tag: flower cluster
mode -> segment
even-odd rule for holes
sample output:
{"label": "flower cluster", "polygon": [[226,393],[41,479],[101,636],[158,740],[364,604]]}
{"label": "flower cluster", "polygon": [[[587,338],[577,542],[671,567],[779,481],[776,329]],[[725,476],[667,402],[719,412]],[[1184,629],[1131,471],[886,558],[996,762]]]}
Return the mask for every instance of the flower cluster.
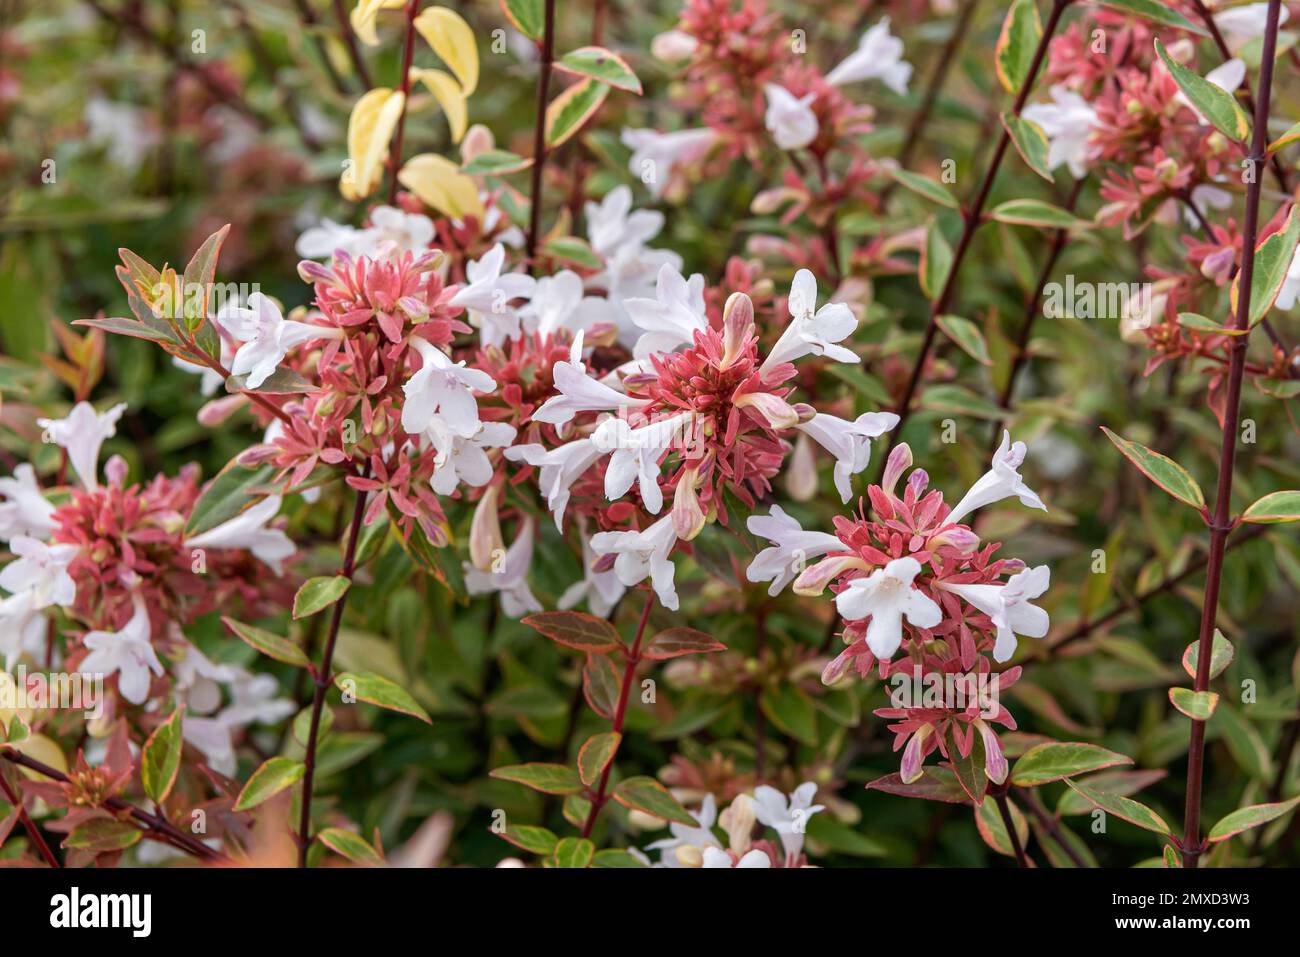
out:
{"label": "flower cluster", "polygon": [[[770,581],[773,595],[792,582],[796,594],[820,595],[829,587],[845,625],[842,636],[846,648],[826,666],[821,679],[831,685],[851,669],[865,679],[875,668],[883,680],[897,674],[921,680],[925,675],[986,677],[991,671],[989,658],[1000,664],[1009,661],[1017,648],[1017,636],[1044,637],[1050,624],[1046,612],[1031,603],[1046,592],[1051,574],[1045,565],[1029,568],[1020,560],[996,558],[1000,543],[983,543],[967,521],[976,510],[1012,496],[1031,508],[1046,508],[1018,474],[1027,448],[1005,433],[989,469],[953,507],[946,504],[941,490],[930,490],[925,470],[913,469],[899,494],[896,487],[913,460],[909,446],[901,443],[891,452],[880,484],[868,486],[867,501],[855,517],[836,517],[834,534],[805,530],[779,507],[749,519],[750,531],[773,543],[748,566],[750,581]],[[982,735],[989,779],[1002,782],[1008,768],[990,721],[1015,729],[1015,722],[1001,704],[988,714],[972,694],[970,699],[879,710],[876,714],[895,721],[896,749],[905,747],[902,774],[905,783],[919,778],[924,755],[954,739],[963,758],[971,753],[973,729]],[[1000,674],[1000,687],[1008,687],[1020,673],[1017,667]]]}

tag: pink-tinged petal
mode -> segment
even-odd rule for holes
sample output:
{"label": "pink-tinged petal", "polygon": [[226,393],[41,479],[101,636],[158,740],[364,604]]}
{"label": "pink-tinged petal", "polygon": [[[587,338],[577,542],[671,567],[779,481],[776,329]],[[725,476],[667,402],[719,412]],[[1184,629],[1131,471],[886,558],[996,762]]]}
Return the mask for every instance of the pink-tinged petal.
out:
{"label": "pink-tinged petal", "polygon": [[1001,745],[996,733],[983,720],[977,720],[973,723],[979,730],[982,738],[986,754],[985,763],[985,770],[988,777],[991,781],[1000,784],[1005,781],[1009,772],[1009,766]]}
{"label": "pink-tinged petal", "polygon": [[900,777],[904,783],[913,783],[921,777],[923,772],[924,748],[925,740],[933,730],[932,725],[926,724],[915,732],[910,739],[904,751],[900,768]]}

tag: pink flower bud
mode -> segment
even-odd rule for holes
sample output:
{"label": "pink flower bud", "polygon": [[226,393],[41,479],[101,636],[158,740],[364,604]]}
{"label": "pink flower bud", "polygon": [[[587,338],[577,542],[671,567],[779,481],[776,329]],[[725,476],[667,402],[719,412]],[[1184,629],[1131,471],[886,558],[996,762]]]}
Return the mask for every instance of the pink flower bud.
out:
{"label": "pink flower bud", "polygon": [[793,589],[796,594],[810,596],[820,595],[831,581],[846,571],[853,569],[869,570],[869,565],[856,555],[832,555],[805,569],[793,582]]}
{"label": "pink flower bud", "polygon": [[750,407],[763,418],[774,429],[791,428],[799,422],[799,414],[785,400],[773,394],[757,392],[758,393],[748,393],[735,400],[734,406],[740,408]]}
{"label": "pink flower bud", "polygon": [[882,479],[881,486],[885,491],[892,494],[895,486],[902,474],[912,463],[912,453],[907,443],[900,443],[890,453]]}
{"label": "pink flower bud", "polygon": [[495,556],[504,553],[505,548],[499,520],[498,505],[499,486],[491,484],[480,499],[474,512],[471,525],[469,546],[471,562],[475,568],[486,572],[491,568]]}

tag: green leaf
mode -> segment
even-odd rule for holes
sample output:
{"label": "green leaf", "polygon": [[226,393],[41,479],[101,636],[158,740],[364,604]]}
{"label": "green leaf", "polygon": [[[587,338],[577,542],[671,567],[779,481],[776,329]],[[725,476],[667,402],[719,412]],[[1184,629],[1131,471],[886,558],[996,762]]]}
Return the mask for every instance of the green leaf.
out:
{"label": "green leaf", "polygon": [[698,826],[698,822],[672,795],[664,786],[654,779],[646,776],[635,776],[622,781],[613,792],[614,799],[627,808],[641,811],[654,817],[691,826]]}
{"label": "green leaf", "polygon": [[506,831],[500,832],[499,836],[518,847],[529,852],[543,856],[550,856],[554,852],[558,839],[554,833],[543,827],[523,825],[507,826]]}
{"label": "green leaf", "polygon": [[[1089,776],[1080,782],[1097,791],[1122,796],[1130,796],[1159,781],[1167,776],[1167,772],[1161,769],[1149,770],[1128,770],[1121,769],[1104,771]],[[1088,813],[1093,807],[1086,799],[1074,791],[1067,789],[1062,792],[1055,811],[1059,816],[1080,815]]]}
{"label": "green leaf", "polygon": [[[1215,629],[1212,641],[1210,676],[1211,680],[1220,675],[1233,660],[1235,653],[1234,647],[1224,636],[1221,631]],[[1194,679],[1196,675],[1199,659],[1199,640],[1189,644],[1185,650],[1182,659],[1182,665],[1187,674]]]}
{"label": "green leaf", "polygon": [[1034,226],[1053,229],[1088,228],[1091,224],[1079,219],[1065,209],[1043,201],[1034,199],[1013,199],[999,204],[988,215],[994,220],[1010,224]]}
{"label": "green leaf", "polygon": [[1205,316],[1196,313],[1184,312],[1178,314],[1178,323],[1184,327],[1196,331],[1210,334],[1235,336],[1247,334],[1249,330],[1230,328],[1217,323]]}
{"label": "green leaf", "polygon": [[953,261],[953,251],[940,230],[936,220],[931,219],[928,225],[925,240],[918,267],[918,277],[922,292],[931,300],[937,299],[946,283]]}
{"label": "green leaf", "polygon": [[607,849],[596,852],[590,866],[596,868],[643,868],[648,866],[623,849]]}
{"label": "green leaf", "polygon": [[545,128],[545,141],[548,149],[554,149],[576,134],[601,105],[609,92],[609,86],[587,79],[566,89],[549,104],[546,111]]}
{"label": "green leaf", "polygon": [[601,269],[604,261],[596,254],[585,240],[572,236],[563,236],[548,240],[543,246],[544,254],[559,261],[573,264],[590,269]]}
{"label": "green leaf", "polygon": [[1239,767],[1251,777],[1262,784],[1271,783],[1274,777],[1274,764],[1270,751],[1257,728],[1236,708],[1228,706],[1225,701],[1216,713],[1216,725],[1229,752]]}
{"label": "green leaf", "polygon": [[383,867],[386,863],[369,843],[353,832],[340,828],[326,828],[319,832],[316,836],[325,846],[356,864],[369,867]]}
{"label": "green leaf", "polygon": [[580,778],[583,784],[593,787],[613,759],[619,747],[622,736],[617,732],[605,732],[593,736],[584,743],[579,752],[577,763]]}
{"label": "green leaf", "polygon": [[818,814],[806,819],[806,828],[809,839],[837,854],[868,858],[883,857],[888,854],[888,849],[881,843],[862,833],[856,828],[845,825],[829,814]]}
{"label": "green leaf", "polygon": [[1065,784],[1089,801],[1092,805],[1145,829],[1161,834],[1171,835],[1170,827],[1154,810],[1141,803],[1119,795],[1106,793],[1076,782],[1066,779]]}
{"label": "green leaf", "polygon": [[1005,416],[1006,412],[994,403],[974,393],[962,386],[950,384],[941,384],[927,388],[921,395],[920,403],[923,409],[943,413],[952,413],[992,420],[1000,420]]}
{"label": "green leaf", "polygon": [[142,784],[146,795],[156,804],[161,805],[172,791],[178,772],[183,748],[182,722],[183,708],[177,707],[167,719],[153,731],[143,747],[140,768]]}
{"label": "green leaf", "polygon": [[428,724],[433,724],[427,713],[405,689],[388,679],[373,673],[365,672],[343,672],[335,676],[334,683],[343,692],[345,699],[350,695],[357,699],[379,707],[413,716]]}
{"label": "green leaf", "polygon": [[335,604],[350,588],[351,580],[344,575],[316,577],[306,580],[295,595],[293,606],[293,618],[296,620],[309,617],[326,608]]}
{"label": "green leaf", "polygon": [[651,660],[664,660],[692,654],[726,651],[726,646],[709,635],[701,631],[687,627],[679,626],[661,631],[652,638],[642,653],[643,658]]}
{"label": "green leaf", "polygon": [[69,835],[64,842],[64,847],[87,851],[96,854],[119,852],[132,847],[142,839],[143,833],[140,829],[128,823],[112,818],[95,818],[78,825]]}
{"label": "green leaf", "polygon": [[818,742],[815,707],[808,695],[792,683],[780,682],[774,686],[765,688],[760,695],[760,704],[766,716],[783,732],[810,746],[816,746]]}
{"label": "green leaf", "polygon": [[185,528],[185,537],[191,538],[229,521],[265,497],[269,489],[268,484],[276,470],[269,464],[254,468],[245,468],[232,459],[207,485],[196,501]]}
{"label": "green leaf", "polygon": [[[418,567],[444,585],[453,596],[462,601],[469,599],[463,576],[461,561],[455,549],[437,547],[430,540],[418,522],[410,523],[406,534],[400,534],[401,524],[395,521],[392,526],[399,531],[398,539],[403,550]],[[394,505],[390,509],[390,516],[396,513]]]}
{"label": "green leaf", "polygon": [[1280,136],[1268,145],[1267,152],[1272,154],[1292,144],[1300,141],[1300,123],[1296,123]]}
{"label": "green leaf", "polygon": [[188,305],[192,289],[199,288],[203,289],[198,316],[200,320],[207,314],[209,293],[215,277],[217,263],[222,245],[231,228],[229,223],[207,238],[196,252],[186,267],[184,273],[184,299]]}
{"label": "green leaf", "polygon": [[319,387],[308,380],[294,370],[287,368],[278,368],[255,388],[248,386],[248,375],[230,375],[225,382],[225,388],[229,393],[250,392],[271,395],[281,395],[304,394],[317,391]]}
{"label": "green leaf", "polygon": [[618,630],[606,619],[576,611],[555,611],[532,614],[522,619],[522,623],[532,628],[544,636],[562,645],[591,653],[607,652],[621,646]]}
{"label": "green leaf", "polygon": [[1031,787],[1114,766],[1132,764],[1132,759],[1126,756],[1092,744],[1074,742],[1037,744],[1016,761],[1009,779],[1014,786]]}
{"label": "green leaf", "polygon": [[1028,80],[1036,48],[1041,40],[1043,29],[1034,0],[1014,0],[1005,18],[994,51],[996,73],[1006,92],[1017,93]]}
{"label": "green leaf", "polygon": [[1189,20],[1166,4],[1155,0],[1093,0],[1099,5],[1123,12],[1151,22],[1181,29],[1202,36],[1208,35],[1205,29]]}
{"label": "green leaf", "polygon": [[1198,483],[1182,466],[1165,456],[1137,443],[1123,438],[1103,426],[1102,430],[1112,442],[1140,471],[1166,492],[1183,502],[1199,509],[1205,509],[1205,501]]}
{"label": "green leaf", "polygon": [[295,644],[288,639],[257,627],[244,624],[223,615],[221,620],[236,636],[254,648],[271,658],[296,667],[309,668],[311,663],[304,652]]}
{"label": "green leaf", "polygon": [[641,95],[642,86],[634,71],[621,57],[609,50],[598,46],[589,46],[570,51],[554,64],[556,69],[578,76],[588,77],[613,87]]}
{"label": "green leaf", "polygon": [[1158,37],[1154,42],[1156,52],[1187,99],[1200,114],[1218,130],[1230,139],[1245,144],[1251,137],[1251,122],[1233,94],[1217,86],[1171,58]]}
{"label": "green leaf", "polygon": [[265,761],[252,775],[240,793],[234,807],[234,811],[246,811],[259,805],[302,779],[306,771],[305,763],[281,756],[276,756]]}
{"label": "green leaf", "polygon": [[983,802],[987,791],[988,779],[985,767],[986,756],[981,735],[973,735],[973,741],[970,753],[962,757],[951,727],[945,734],[945,744],[950,764],[960,786],[977,806]]}
{"label": "green leaf", "polygon": [[977,324],[962,317],[946,314],[936,317],[936,324],[957,346],[982,365],[991,366],[992,362],[984,336]]}
{"label": "green leaf", "polygon": [[501,176],[529,168],[533,162],[531,158],[524,158],[506,150],[492,149],[480,153],[460,168],[460,172],[469,175],[486,175]]}
{"label": "green leaf", "polygon": [[514,27],[525,36],[534,41],[541,40],[544,28],[544,0],[501,0],[501,8]]}
{"label": "green leaf", "polygon": [[550,794],[575,794],[582,791],[583,785],[576,771],[564,765],[549,763],[529,763],[493,769],[489,776],[496,779],[522,784],[534,790]]}
{"label": "green leaf", "polygon": [[[977,829],[986,844],[997,853],[1014,858],[1015,853],[1010,841],[996,801],[985,801],[974,810]],[[1028,844],[1029,825],[1019,807],[1009,801],[1007,806],[1022,849]]]}
{"label": "green leaf", "polygon": [[899,796],[957,804],[971,804],[971,799],[958,781],[954,772],[948,767],[928,767],[923,769],[921,777],[910,783],[903,782],[899,773],[895,772],[872,781],[866,785],[867,789],[876,790]]}
{"label": "green leaf", "polygon": [[1238,809],[1230,813],[1216,823],[1210,831],[1207,840],[1212,843],[1228,839],[1247,830],[1272,821],[1290,812],[1300,803],[1300,797],[1296,797],[1283,802],[1254,805]]}
{"label": "green leaf", "polygon": [[1261,498],[1248,507],[1242,515],[1242,521],[1260,524],[1282,523],[1300,520],[1300,490],[1286,490],[1271,493]]}
{"label": "green leaf", "polygon": [[1197,692],[1191,689],[1175,687],[1168,690],[1168,696],[1170,701],[1176,709],[1186,716],[1194,720],[1207,721],[1215,711],[1219,700],[1219,694],[1211,692]]}
{"label": "green leaf", "polygon": [[1011,113],[1002,113],[1001,120],[1003,125],[1017,151],[1031,170],[1050,182],[1054,181],[1049,165],[1049,142],[1044,132],[1038,124]]}
{"label": "green leaf", "polygon": [[588,867],[591,863],[595,852],[594,844],[589,840],[581,838],[565,837],[557,843],[554,853],[554,857],[558,867],[568,869]]}
{"label": "green leaf", "polygon": [[951,192],[929,178],[919,174],[898,168],[888,170],[890,176],[901,186],[929,200],[954,210],[959,209],[959,202]]}
{"label": "green leaf", "polygon": [[615,711],[621,688],[621,675],[611,660],[603,654],[590,654],[583,670],[583,685],[584,695],[590,707],[598,714],[611,721]]}

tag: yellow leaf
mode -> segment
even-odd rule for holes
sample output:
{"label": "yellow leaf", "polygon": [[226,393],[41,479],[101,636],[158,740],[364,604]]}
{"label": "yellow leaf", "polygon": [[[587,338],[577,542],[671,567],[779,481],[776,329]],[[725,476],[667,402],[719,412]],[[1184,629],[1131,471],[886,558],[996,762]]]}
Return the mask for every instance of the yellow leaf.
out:
{"label": "yellow leaf", "polygon": [[434,96],[447,116],[453,142],[459,143],[464,135],[468,124],[467,102],[460,85],[451,75],[441,70],[416,68],[411,71],[412,79],[425,85]]}
{"label": "yellow leaf", "polygon": [[[32,734],[28,739],[16,745],[15,750],[66,774],[68,770],[67,762],[59,745],[50,738],[42,734]],[[20,767],[21,772],[31,780],[47,780],[42,774]]]}
{"label": "yellow leaf", "polygon": [[363,95],[354,106],[349,120],[348,131],[349,166],[344,172],[340,182],[340,191],[345,198],[354,201],[362,200],[371,194],[381,182],[388,145],[403,109],[405,99],[403,93],[385,88],[376,88]]}
{"label": "yellow leaf", "polygon": [[405,5],[405,0],[361,0],[351,12],[350,20],[353,30],[364,43],[371,46],[377,45],[379,41],[376,32],[376,20],[380,11],[386,9],[399,9]]}
{"label": "yellow leaf", "polygon": [[398,173],[398,181],[413,192],[425,203],[444,215],[457,220],[473,215],[479,222],[483,222],[484,212],[475,181],[470,177],[460,172],[455,164],[443,157],[435,154],[421,154],[411,158]]}
{"label": "yellow leaf", "polygon": [[445,7],[430,7],[419,14],[413,23],[417,30],[458,79],[464,96],[468,97],[476,90],[479,76],[479,61],[474,33],[468,23],[457,12]]}

